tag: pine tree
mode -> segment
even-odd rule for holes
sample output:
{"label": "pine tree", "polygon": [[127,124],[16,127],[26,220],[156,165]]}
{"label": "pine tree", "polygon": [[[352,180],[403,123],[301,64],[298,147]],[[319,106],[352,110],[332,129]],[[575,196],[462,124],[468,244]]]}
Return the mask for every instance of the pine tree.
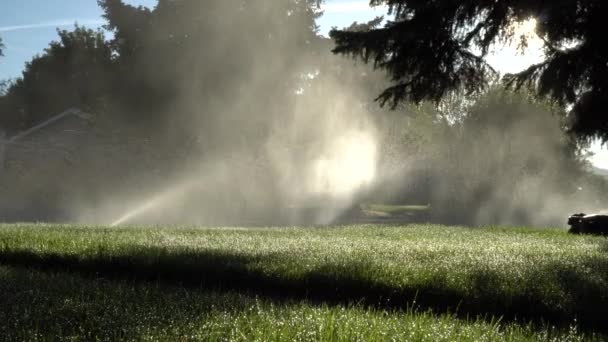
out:
{"label": "pine tree", "polygon": [[[333,30],[330,34],[336,43],[335,53],[353,56],[388,72],[394,83],[377,97],[382,104],[389,103],[394,106],[405,101],[421,102],[426,100],[439,101],[451,92],[463,90],[467,93],[481,92],[498,75],[484,59],[495,42],[519,40],[514,35],[513,24],[532,18],[537,20],[536,34],[544,41],[545,60],[519,73],[505,76],[503,80],[508,87],[531,87],[538,96],[551,98],[564,107],[572,106],[569,128],[581,138],[599,137],[608,142],[608,115],[604,112],[608,105],[608,37],[605,33],[604,20],[608,18],[608,3],[602,0],[563,0],[555,1],[533,0],[506,0],[502,1],[484,0],[371,0],[371,6],[388,5],[392,20],[382,27],[376,25],[366,30]],[[525,45],[524,38],[519,42]]]}

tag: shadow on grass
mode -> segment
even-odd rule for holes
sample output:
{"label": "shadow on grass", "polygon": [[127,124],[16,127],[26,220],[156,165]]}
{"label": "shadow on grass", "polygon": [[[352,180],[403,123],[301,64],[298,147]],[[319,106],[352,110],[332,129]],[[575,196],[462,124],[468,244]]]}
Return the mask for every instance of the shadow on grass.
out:
{"label": "shadow on grass", "polygon": [[401,310],[412,306],[424,310],[430,309],[436,313],[449,312],[459,317],[486,316],[500,316],[505,320],[530,321],[567,327],[575,318],[582,329],[608,332],[608,290],[604,286],[608,281],[608,261],[601,258],[587,258],[579,261],[579,265],[595,271],[593,275],[581,273],[577,268],[557,263],[547,266],[554,278],[553,287],[557,285],[567,300],[562,302],[548,301],[543,291],[544,287],[534,283],[534,279],[524,286],[525,290],[508,293],[501,289],[501,276],[496,271],[488,270],[475,272],[469,280],[472,288],[467,291],[453,288],[447,285],[446,275],[438,275],[434,278],[421,283],[398,287],[368,280],[363,276],[370,267],[366,262],[346,264],[326,264],[308,272],[291,276],[283,273],[275,274],[252,267],[258,264],[264,264],[284,256],[280,254],[253,256],[206,251],[176,251],[147,246],[122,255],[108,255],[101,252],[97,255],[84,257],[47,253],[41,253],[24,250],[4,251],[0,252],[0,264],[25,267],[46,271],[67,271],[105,279],[123,279],[135,281],[159,281],[163,283],[222,291],[238,291],[267,297],[274,300],[291,299],[301,299],[332,304],[343,303],[357,303],[364,306]]}
{"label": "shadow on grass", "polygon": [[205,327],[202,323],[216,323],[227,317],[234,317],[245,313],[258,303],[257,299],[232,292],[190,291],[161,283],[134,282],[117,279],[113,281],[101,281],[95,278],[61,272],[41,272],[10,267],[0,269],[0,335],[3,341],[48,341],[75,340],[93,341],[186,340],[214,340],[229,340],[231,325],[211,331],[209,337],[203,334],[214,326]]}

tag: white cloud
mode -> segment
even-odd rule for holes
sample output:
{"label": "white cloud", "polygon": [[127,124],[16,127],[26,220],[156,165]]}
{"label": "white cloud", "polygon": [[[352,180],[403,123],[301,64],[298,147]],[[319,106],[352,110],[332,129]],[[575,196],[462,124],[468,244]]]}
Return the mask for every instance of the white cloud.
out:
{"label": "white cloud", "polygon": [[8,26],[0,26],[0,32],[6,32],[24,30],[36,29],[54,27],[62,27],[71,26],[77,23],[81,25],[99,26],[105,23],[105,21],[101,19],[85,19],[81,20],[73,19],[67,19],[65,20],[58,20],[39,23],[31,24],[18,25]]}
{"label": "white cloud", "polygon": [[382,8],[378,7],[373,8],[369,6],[369,1],[365,0],[360,1],[355,1],[334,3],[330,3],[322,5],[321,9],[327,13],[342,13],[365,12],[372,11]]}

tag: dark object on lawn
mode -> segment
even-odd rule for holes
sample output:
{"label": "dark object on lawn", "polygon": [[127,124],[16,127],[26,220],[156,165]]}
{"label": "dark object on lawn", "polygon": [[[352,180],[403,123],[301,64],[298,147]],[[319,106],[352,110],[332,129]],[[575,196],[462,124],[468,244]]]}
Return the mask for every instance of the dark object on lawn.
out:
{"label": "dark object on lawn", "polygon": [[607,235],[608,235],[608,215],[585,215],[584,213],[580,213],[569,216],[568,223],[571,227],[568,233],[577,234]]}

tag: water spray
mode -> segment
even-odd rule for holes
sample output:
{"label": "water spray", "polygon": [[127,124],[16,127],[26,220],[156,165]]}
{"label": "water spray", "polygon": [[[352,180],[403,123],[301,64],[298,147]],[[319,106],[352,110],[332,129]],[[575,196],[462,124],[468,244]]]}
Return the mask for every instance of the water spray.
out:
{"label": "water spray", "polygon": [[154,209],[159,208],[165,205],[179,197],[183,196],[196,188],[198,184],[194,184],[189,182],[172,187],[165,191],[155,195],[150,199],[146,200],[141,204],[132,209],[115,220],[110,225],[112,228],[130,221],[147,213]]}

